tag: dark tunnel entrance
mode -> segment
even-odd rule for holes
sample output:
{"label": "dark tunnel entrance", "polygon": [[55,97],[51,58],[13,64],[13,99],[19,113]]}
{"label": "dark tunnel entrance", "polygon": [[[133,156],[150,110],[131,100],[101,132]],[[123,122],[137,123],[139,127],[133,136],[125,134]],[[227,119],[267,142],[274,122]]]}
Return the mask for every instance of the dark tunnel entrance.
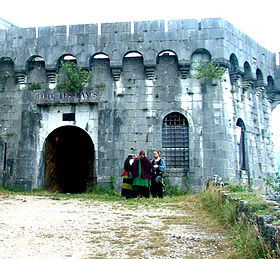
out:
{"label": "dark tunnel entrance", "polygon": [[74,126],[63,126],[50,133],[46,140],[45,151],[45,168],[44,185],[45,189],[52,192],[73,193],[81,193],[86,191],[88,187],[93,186],[94,180],[94,145],[89,135],[83,130]]}

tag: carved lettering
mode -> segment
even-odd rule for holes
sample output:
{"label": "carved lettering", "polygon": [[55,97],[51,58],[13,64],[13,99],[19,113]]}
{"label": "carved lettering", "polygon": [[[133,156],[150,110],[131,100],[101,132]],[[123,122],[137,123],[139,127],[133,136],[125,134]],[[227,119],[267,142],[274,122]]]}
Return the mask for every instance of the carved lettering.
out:
{"label": "carved lettering", "polygon": [[42,99],[54,99],[54,94],[38,94],[38,98],[39,100]]}
{"label": "carved lettering", "polygon": [[[93,98],[97,97],[97,93],[95,92],[79,92],[75,93],[63,92],[58,95],[58,96],[59,99],[63,99],[76,98],[80,99]],[[38,100],[42,100],[55,99],[55,94],[53,93],[51,94],[38,94]]]}

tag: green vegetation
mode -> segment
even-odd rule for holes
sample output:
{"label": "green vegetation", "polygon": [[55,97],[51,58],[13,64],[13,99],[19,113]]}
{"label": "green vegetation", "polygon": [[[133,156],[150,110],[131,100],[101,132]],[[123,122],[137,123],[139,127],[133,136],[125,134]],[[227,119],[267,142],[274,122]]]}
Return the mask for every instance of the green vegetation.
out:
{"label": "green vegetation", "polygon": [[41,89],[41,84],[39,83],[33,82],[29,84],[28,90],[32,91]]}
{"label": "green vegetation", "polygon": [[[203,209],[209,212],[212,216],[219,219],[222,224],[230,231],[231,238],[233,245],[234,258],[278,258],[274,251],[270,251],[269,246],[265,242],[253,218],[248,217],[246,218],[238,216],[238,210],[237,210],[239,202],[233,202],[228,199],[223,200],[221,195],[215,188],[211,187],[201,194],[201,200]],[[267,205],[262,197],[258,193],[247,191],[246,188],[242,189],[242,186],[238,192],[230,193],[230,198],[239,198],[248,201],[247,205],[251,208],[250,212],[263,215],[265,211],[273,212],[269,209],[269,205]],[[229,187],[228,190],[234,190],[234,187]]]}
{"label": "green vegetation", "polygon": [[[34,190],[27,192],[9,188],[0,188],[0,194],[2,199],[9,198],[14,194],[43,196],[55,200],[79,199],[83,200],[109,202],[112,206],[117,208],[124,206],[132,210],[136,209],[147,210],[165,209],[187,211],[186,215],[171,216],[163,215],[159,218],[165,224],[162,226],[166,228],[170,225],[186,225],[193,222],[203,230],[213,233],[220,233],[228,238],[223,247],[227,252],[223,257],[216,257],[219,258],[278,258],[274,251],[270,251],[269,247],[265,242],[253,218],[248,218],[240,217],[237,209],[239,205],[239,200],[246,200],[249,207],[251,208],[250,213],[263,215],[267,214],[272,215],[273,211],[272,207],[266,203],[262,196],[252,190],[247,186],[238,186],[230,185],[226,187],[215,187],[211,186],[200,194],[192,195],[186,194],[186,191],[181,190],[177,187],[170,187],[167,177],[165,180],[166,188],[165,197],[162,199],[155,198],[145,199],[126,199],[121,196],[119,192],[115,190],[115,179],[111,175],[110,180],[107,184],[97,186],[88,190],[86,193],[76,194],[51,193],[44,190]],[[160,234],[152,236],[154,238],[158,237],[158,246],[154,247],[160,255],[165,238],[165,235]],[[140,232],[144,224],[146,230],[153,228],[146,223],[139,221],[139,225],[134,225]],[[229,193],[229,199],[223,199],[220,191],[225,191]],[[116,232],[121,236],[123,232]],[[111,242],[118,242],[116,238]],[[237,198],[236,202],[233,198]],[[124,239],[119,242],[124,242]]]}
{"label": "green vegetation", "polygon": [[263,179],[266,183],[267,188],[268,186],[268,191],[270,195],[279,200],[280,198],[280,181],[279,177],[275,176],[274,177],[270,175],[269,175],[267,179],[263,178]]}
{"label": "green vegetation", "polygon": [[12,137],[16,135],[16,133],[12,132],[7,132],[6,135],[6,137]]}
{"label": "green vegetation", "polygon": [[6,84],[9,77],[10,76],[6,74],[2,74],[1,76],[0,74],[0,83],[1,85],[5,85]]}
{"label": "green vegetation", "polygon": [[60,75],[61,79],[62,77],[62,81],[57,87],[58,89],[62,89],[72,91],[82,90],[86,84],[90,83],[92,79],[92,73],[82,69],[76,63],[72,62],[62,62],[62,67],[63,75]]}
{"label": "green vegetation", "polygon": [[227,70],[219,65],[220,64],[215,63],[215,60],[212,60],[208,62],[204,62],[200,60],[198,64],[195,67],[195,69],[197,73],[196,77],[199,79],[204,79],[208,80],[221,78],[225,73],[226,71]]}
{"label": "green vegetation", "polygon": [[178,186],[170,186],[170,181],[168,177],[166,178],[164,178],[165,188],[165,195],[170,196],[176,196],[185,195],[189,193],[189,191],[187,190],[178,188]]}
{"label": "green vegetation", "polygon": [[100,84],[96,84],[95,87],[99,89],[104,89],[105,88],[105,84],[103,83],[98,83]]}

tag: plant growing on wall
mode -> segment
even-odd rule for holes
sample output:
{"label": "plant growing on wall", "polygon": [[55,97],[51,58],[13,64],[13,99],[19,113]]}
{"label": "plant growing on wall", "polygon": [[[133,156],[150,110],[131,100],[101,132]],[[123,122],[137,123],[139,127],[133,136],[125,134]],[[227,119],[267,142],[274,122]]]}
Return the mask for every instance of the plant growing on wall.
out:
{"label": "plant growing on wall", "polygon": [[105,84],[103,83],[99,83],[101,84],[96,84],[95,87],[99,89],[104,89],[105,88]]}
{"label": "plant growing on wall", "polygon": [[274,198],[279,201],[280,199],[280,179],[278,175],[273,176],[269,174],[268,177],[269,178],[262,178],[266,184],[267,191],[268,195],[272,196]]}
{"label": "plant growing on wall", "polygon": [[62,62],[62,67],[61,67],[64,74],[63,75],[63,79],[61,83],[56,87],[59,89],[63,89],[67,90],[72,91],[82,90],[86,84],[90,83],[92,79],[92,73],[85,70],[84,70],[75,63],[73,62]]}
{"label": "plant growing on wall", "polygon": [[226,71],[227,70],[219,65],[220,64],[215,63],[215,60],[212,60],[208,62],[204,62],[200,60],[198,64],[195,67],[195,69],[197,73],[196,77],[200,79],[206,79],[208,80],[221,78],[225,73]]}
{"label": "plant growing on wall", "polygon": [[29,88],[28,88],[30,91],[37,90],[41,89],[41,85],[42,84],[33,82],[29,84]]}

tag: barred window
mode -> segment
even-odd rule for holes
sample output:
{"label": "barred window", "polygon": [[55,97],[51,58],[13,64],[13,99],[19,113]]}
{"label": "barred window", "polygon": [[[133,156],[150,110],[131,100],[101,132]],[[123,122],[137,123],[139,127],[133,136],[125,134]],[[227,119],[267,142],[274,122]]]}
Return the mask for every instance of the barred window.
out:
{"label": "barred window", "polygon": [[188,127],[188,123],[186,118],[182,114],[174,112],[169,114],[163,119],[162,132],[162,153],[166,161],[167,167],[178,168],[189,168],[189,144]]}

